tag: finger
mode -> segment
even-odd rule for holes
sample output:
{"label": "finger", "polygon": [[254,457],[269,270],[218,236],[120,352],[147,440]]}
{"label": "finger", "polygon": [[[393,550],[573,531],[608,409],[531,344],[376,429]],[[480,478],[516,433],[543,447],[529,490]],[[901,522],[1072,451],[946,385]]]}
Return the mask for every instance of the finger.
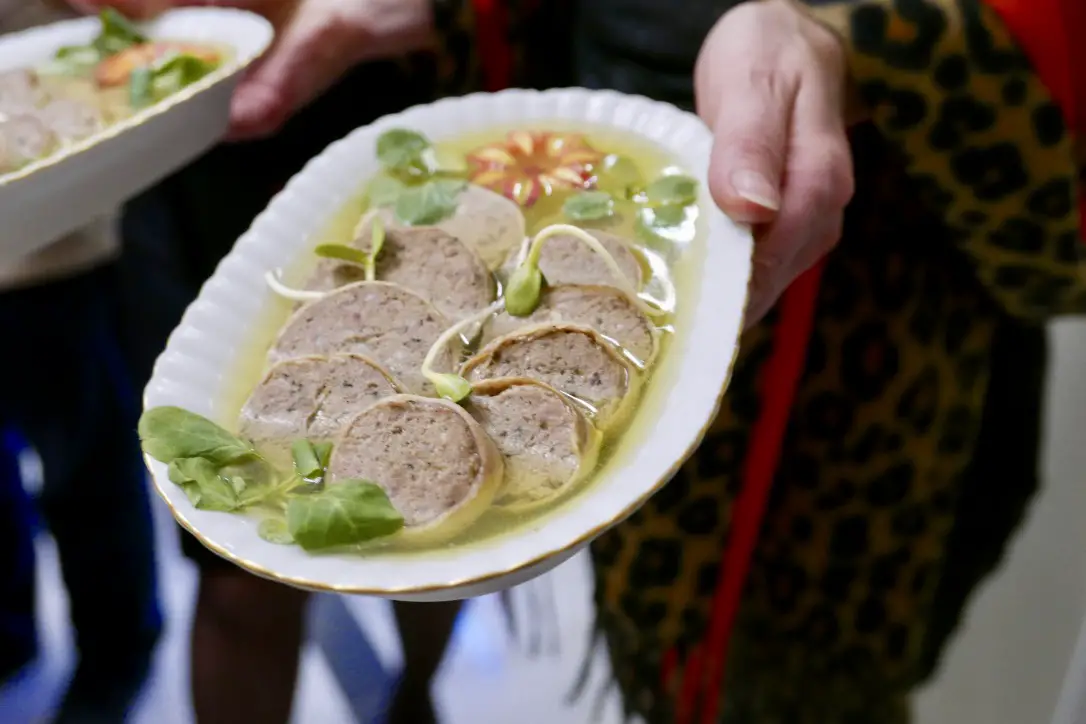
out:
{"label": "finger", "polygon": [[772,225],[760,236],[756,245],[748,323],[753,323],[768,311],[794,280],[830,252],[840,238],[843,210],[852,196],[854,186],[850,150],[844,127],[842,93],[831,74],[807,74],[801,83],[792,117],[790,152],[784,177],[781,210]]}
{"label": "finger", "polygon": [[717,205],[734,220],[749,223],[761,223],[773,219],[781,207],[781,182],[785,155],[788,150],[789,126],[797,82],[788,75],[773,69],[770,61],[755,60],[753,67],[749,58],[746,63],[733,63],[716,71],[721,75],[713,84],[713,92],[718,94],[719,109],[713,125],[714,139],[709,175],[710,190]]}
{"label": "finger", "polygon": [[267,55],[256,64],[239,85],[232,106],[232,135],[247,137],[266,135],[277,130],[297,110],[319,95],[352,66],[355,55],[353,51],[345,46],[345,41],[351,40],[335,16],[299,16],[289,22]]}

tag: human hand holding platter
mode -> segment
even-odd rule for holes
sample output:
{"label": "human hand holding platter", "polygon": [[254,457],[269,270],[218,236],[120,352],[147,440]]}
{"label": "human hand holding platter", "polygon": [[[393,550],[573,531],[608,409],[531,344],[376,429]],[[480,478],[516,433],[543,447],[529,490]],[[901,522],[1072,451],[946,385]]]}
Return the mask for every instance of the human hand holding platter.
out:
{"label": "human hand holding platter", "polygon": [[114,7],[130,17],[147,18],[174,7],[198,5],[232,7],[253,11],[266,17],[276,29],[276,40],[264,57],[253,66],[239,85],[232,100],[230,137],[238,141],[272,135],[297,111],[329,88],[343,74],[358,63],[405,54],[425,47],[430,43],[433,23],[429,0],[69,0],[79,10],[94,12],[106,6]]}
{"label": "human hand holding platter", "polygon": [[835,35],[812,18],[793,0],[769,0],[737,6],[718,21],[702,47],[695,74],[698,113],[713,131],[714,141],[709,174],[710,191],[715,202],[732,220],[753,225],[756,243],[746,323],[749,327],[764,316],[793,281],[827,254],[840,239],[844,209],[855,191],[851,155],[846,133],[847,67],[844,47]]}

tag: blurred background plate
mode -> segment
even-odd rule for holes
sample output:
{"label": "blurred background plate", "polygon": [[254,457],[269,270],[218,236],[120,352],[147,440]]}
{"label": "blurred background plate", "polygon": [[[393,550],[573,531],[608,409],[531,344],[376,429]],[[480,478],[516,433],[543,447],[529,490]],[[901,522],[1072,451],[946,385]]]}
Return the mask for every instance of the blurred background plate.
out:
{"label": "blurred background plate", "polygon": [[[275,35],[270,24],[260,16],[240,10],[217,8],[189,8],[170,11],[143,26],[150,38],[212,43],[234,49],[232,57],[212,74],[95,135],[11,173],[0,176],[0,264],[11,263],[113,209],[214,145],[226,132],[231,94],[244,69],[263,53]],[[88,17],[44,26],[0,37],[0,71],[30,67],[51,59],[60,47],[89,44],[101,28],[98,18]]]}

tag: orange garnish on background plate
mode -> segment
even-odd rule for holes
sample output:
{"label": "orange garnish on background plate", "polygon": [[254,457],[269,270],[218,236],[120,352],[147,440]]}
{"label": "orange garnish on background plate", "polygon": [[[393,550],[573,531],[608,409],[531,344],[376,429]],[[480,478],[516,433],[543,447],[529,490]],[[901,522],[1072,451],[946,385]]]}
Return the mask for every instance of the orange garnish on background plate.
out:
{"label": "orange garnish on background plate", "polygon": [[594,182],[592,167],[603,159],[603,154],[590,147],[582,135],[544,132],[513,131],[508,134],[505,140],[476,149],[467,155],[470,182],[504,195],[524,207],[529,207],[543,195],[549,195],[558,189],[588,189]]}

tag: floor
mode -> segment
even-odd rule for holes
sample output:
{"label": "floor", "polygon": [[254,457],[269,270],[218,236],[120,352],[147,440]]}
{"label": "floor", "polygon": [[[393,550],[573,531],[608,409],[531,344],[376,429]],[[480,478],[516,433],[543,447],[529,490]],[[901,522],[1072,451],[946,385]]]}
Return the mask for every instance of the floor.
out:
{"label": "floor", "polygon": [[[555,722],[613,724],[620,721],[618,701],[614,697],[598,702],[599,685],[592,685],[579,705],[565,705],[584,657],[590,619],[588,569],[582,559],[563,566],[527,590],[517,592],[517,606],[530,611],[546,591],[567,591],[560,607],[549,607],[560,618],[544,630],[539,640],[512,641],[496,598],[474,599],[465,610],[434,690],[444,724],[480,724],[516,721],[522,724]],[[314,600],[310,620],[310,643],[306,646],[292,724],[378,724],[387,691],[402,661],[390,607],[383,600],[321,596]],[[160,504],[157,509],[165,604],[169,613],[167,632],[159,651],[154,675],[133,720],[137,724],[190,724],[193,719],[188,699],[187,638],[195,580],[194,572],[179,552],[167,511]],[[0,724],[35,724],[51,711],[73,660],[66,622],[66,601],[52,541],[43,535],[39,541],[39,615],[44,653],[38,663],[13,684],[0,691]],[[607,662],[600,655],[594,663],[592,682],[605,682]],[[479,691],[506,693],[480,698]]]}
{"label": "floor", "polygon": [[[1081,443],[1081,430],[1086,428],[1086,379],[1079,373],[1086,358],[1086,326],[1065,324],[1054,331],[1054,386],[1050,393],[1045,467],[1048,487],[1036,505],[1001,573],[983,588],[936,684],[919,695],[916,724],[945,724],[952,722],[1086,724],[1075,716],[1078,705],[1069,698],[1061,704],[1064,715],[1053,719],[1061,689],[1069,664],[1086,612],[1086,526],[1081,525],[1086,495],[1080,471],[1086,467],[1086,448]],[[606,661],[598,655],[587,695],[575,705],[565,703],[583,661],[590,619],[588,571],[584,559],[575,559],[515,594],[519,610],[552,623],[538,640],[511,640],[497,601],[489,597],[470,602],[434,689],[444,724],[581,724],[615,724],[621,720],[616,697],[598,696],[607,675]],[[389,606],[379,600],[326,596],[315,599],[293,720],[294,724],[379,724],[383,698],[399,667],[400,653]],[[187,634],[194,583],[193,571],[180,555],[168,514],[161,506],[156,510],[169,626],[152,679],[133,721],[137,724],[192,724],[187,694]],[[45,654],[18,682],[0,690],[0,724],[38,724],[54,705],[72,658],[66,623],[66,604],[51,540],[44,536],[39,542],[40,615]]]}

